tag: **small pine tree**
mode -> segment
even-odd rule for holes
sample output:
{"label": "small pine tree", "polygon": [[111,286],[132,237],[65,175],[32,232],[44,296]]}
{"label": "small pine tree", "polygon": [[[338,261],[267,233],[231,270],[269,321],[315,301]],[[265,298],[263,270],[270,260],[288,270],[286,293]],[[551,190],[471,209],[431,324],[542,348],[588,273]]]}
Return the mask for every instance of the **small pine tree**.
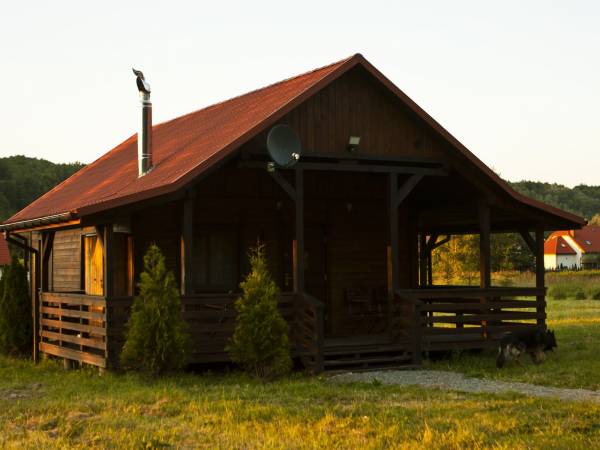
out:
{"label": "small pine tree", "polygon": [[0,352],[12,355],[21,355],[30,354],[32,347],[32,312],[26,268],[14,257],[10,265],[5,268],[2,279],[2,291],[0,299]]}
{"label": "small pine tree", "polygon": [[236,302],[237,317],[234,334],[230,343],[227,348],[233,361],[239,364],[245,369],[264,379],[270,379],[287,373],[291,368],[290,346],[288,339],[288,325],[278,311],[279,290],[272,278],[267,267],[264,244],[258,243],[256,247],[250,250],[249,256],[251,269],[245,280],[240,284],[243,294]]}
{"label": "small pine tree", "polygon": [[144,271],[140,274],[140,294],[134,299],[131,315],[127,324],[126,341],[119,359],[123,367],[144,371],[154,375],[158,375],[166,371],[182,368],[186,363],[189,340],[186,324],[181,316],[181,304],[177,285],[173,273],[165,268],[165,260],[158,246],[152,243],[144,257]]}

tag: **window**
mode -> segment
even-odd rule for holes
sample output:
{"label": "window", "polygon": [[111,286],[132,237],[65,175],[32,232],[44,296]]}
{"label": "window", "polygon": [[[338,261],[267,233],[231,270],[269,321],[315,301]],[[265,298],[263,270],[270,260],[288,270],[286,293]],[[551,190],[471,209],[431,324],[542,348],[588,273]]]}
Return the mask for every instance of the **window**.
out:
{"label": "window", "polygon": [[238,244],[237,233],[233,228],[220,228],[216,228],[200,230],[195,236],[194,240],[192,269],[194,274],[194,281],[195,291],[202,292],[227,292],[236,290],[238,284],[239,272]]}
{"label": "window", "polygon": [[85,293],[89,295],[103,295],[103,286],[104,282],[103,271],[103,256],[102,245],[97,235],[88,235],[83,237],[84,247],[84,279]]}

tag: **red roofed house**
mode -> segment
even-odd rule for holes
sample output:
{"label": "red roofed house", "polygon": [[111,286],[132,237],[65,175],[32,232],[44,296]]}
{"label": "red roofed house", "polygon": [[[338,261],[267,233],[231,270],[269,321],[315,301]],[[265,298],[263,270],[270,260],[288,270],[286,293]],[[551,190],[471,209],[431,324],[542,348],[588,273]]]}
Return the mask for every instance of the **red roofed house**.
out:
{"label": "red roofed house", "polygon": [[11,261],[11,258],[9,250],[8,244],[4,238],[0,237],[0,277],[2,276],[3,272],[5,266],[10,265]]}
{"label": "red roofed house", "polygon": [[[1,225],[10,240],[34,253],[32,284],[35,312],[35,351],[103,367],[116,364],[144,253],[150,243],[157,242],[180,283],[184,313],[193,337],[193,362],[228,361],[225,346],[232,332],[239,283],[248,269],[247,250],[259,239],[266,244],[271,272],[282,290],[280,309],[289,323],[293,355],[312,371],[357,366],[419,364],[422,352],[495,346],[502,331],[527,327],[545,328],[543,231],[580,228],[585,220],[517,193],[360,54],[271,85],[151,127],[150,93],[144,79],[138,78],[142,107],[142,130],[125,141],[23,209]],[[480,235],[480,287],[431,286],[431,252],[453,234],[476,233]],[[519,232],[537,259],[536,288],[496,287],[491,284],[490,233]]]}
{"label": "red roofed house", "polygon": [[568,269],[572,268],[581,269],[596,269],[600,268],[600,226],[592,225],[588,225],[580,229],[576,229],[564,231],[557,231],[551,234],[546,241],[544,247],[544,256],[546,269],[559,269],[563,268]]}

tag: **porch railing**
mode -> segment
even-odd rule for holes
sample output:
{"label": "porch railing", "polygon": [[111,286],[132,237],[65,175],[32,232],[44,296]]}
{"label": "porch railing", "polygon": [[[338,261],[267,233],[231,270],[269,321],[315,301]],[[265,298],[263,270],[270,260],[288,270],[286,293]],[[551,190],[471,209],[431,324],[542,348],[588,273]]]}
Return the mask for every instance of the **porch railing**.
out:
{"label": "porch railing", "polygon": [[102,368],[107,367],[107,355],[108,347],[106,323],[106,301],[104,297],[73,293],[57,293],[43,292],[40,296],[40,335],[39,350],[48,354],[94,365]]}
{"label": "porch railing", "polygon": [[[190,363],[207,363],[226,362],[230,360],[226,347],[233,335],[236,315],[235,302],[239,294],[216,293],[188,295],[181,298],[183,317],[187,323],[192,342],[191,346]],[[314,299],[303,297],[301,301],[295,293],[281,293],[278,306],[283,318],[288,322],[290,330],[290,341],[293,356],[299,356],[309,369],[319,362],[318,355],[323,353],[319,351],[318,342],[323,342],[322,338],[318,338],[319,323],[323,323],[322,307],[318,307],[319,302]],[[107,319],[110,325],[108,331],[111,364],[117,364],[116,357],[124,344],[125,328],[130,312],[132,301],[131,297],[121,299],[112,299],[108,302]]]}
{"label": "porch railing", "polygon": [[292,340],[296,352],[306,369],[315,373],[321,373],[324,369],[324,347],[325,343],[324,334],[324,304],[315,298],[305,293],[294,294],[295,320],[293,323]]}
{"label": "porch railing", "polygon": [[545,329],[545,288],[507,288],[499,287],[489,288],[447,287],[408,289],[396,291],[401,302],[414,305],[414,324],[413,333],[421,342],[422,351],[470,349],[496,346],[499,339],[507,332],[529,328]]}

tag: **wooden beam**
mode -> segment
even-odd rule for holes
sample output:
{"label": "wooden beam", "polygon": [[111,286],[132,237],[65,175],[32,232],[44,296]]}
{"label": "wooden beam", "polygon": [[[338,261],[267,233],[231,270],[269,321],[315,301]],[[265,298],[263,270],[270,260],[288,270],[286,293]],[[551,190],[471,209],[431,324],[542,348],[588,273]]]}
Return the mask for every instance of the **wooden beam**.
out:
{"label": "wooden beam", "polygon": [[182,295],[191,295],[193,292],[193,269],[192,265],[193,253],[193,226],[194,204],[194,198],[192,194],[184,200],[183,205],[182,230],[181,235],[181,276],[180,289]]}
{"label": "wooden beam", "polygon": [[543,227],[540,226],[535,229],[535,250],[536,272],[536,288],[543,290],[544,294],[540,294],[536,296],[537,305],[536,310],[538,314],[537,325],[545,329],[546,328],[545,317],[545,291],[545,278],[544,255],[544,234]]}
{"label": "wooden beam", "polygon": [[537,249],[537,244],[535,240],[532,237],[529,231],[525,229],[519,229],[519,232],[524,241],[534,255],[536,255]]}
{"label": "wooden beam", "polygon": [[400,206],[400,205],[408,196],[424,176],[423,174],[415,174],[410,177],[394,195],[394,203],[396,208]]}
{"label": "wooden beam", "polygon": [[294,289],[295,293],[304,292],[305,287],[304,258],[304,176],[302,168],[295,168],[295,179],[295,238],[293,244],[293,256],[294,278]]}
{"label": "wooden beam", "polygon": [[296,192],[297,186],[295,188],[283,177],[279,171],[272,172],[268,172],[271,177],[275,180],[290,197],[295,202],[297,198],[297,190]]}
{"label": "wooden beam", "polygon": [[[406,165],[382,164],[370,164],[351,162],[345,163],[323,162],[299,162],[294,166],[294,170],[297,169],[320,171],[368,172],[373,173],[419,174],[431,176],[447,176],[447,171],[442,168],[423,167]],[[267,161],[240,161],[237,167],[245,168],[266,169]]]}
{"label": "wooden beam", "polygon": [[113,239],[113,228],[112,224],[105,224],[103,228],[103,276],[104,282],[103,293],[105,298],[108,299],[112,298],[114,293],[114,271],[113,254],[114,250]]}
{"label": "wooden beam", "polygon": [[440,234],[434,233],[436,235],[436,239],[435,242],[431,242],[429,248],[430,252],[445,244],[450,241],[451,237],[450,235],[446,235],[443,239],[439,240],[438,241],[439,235]]}

